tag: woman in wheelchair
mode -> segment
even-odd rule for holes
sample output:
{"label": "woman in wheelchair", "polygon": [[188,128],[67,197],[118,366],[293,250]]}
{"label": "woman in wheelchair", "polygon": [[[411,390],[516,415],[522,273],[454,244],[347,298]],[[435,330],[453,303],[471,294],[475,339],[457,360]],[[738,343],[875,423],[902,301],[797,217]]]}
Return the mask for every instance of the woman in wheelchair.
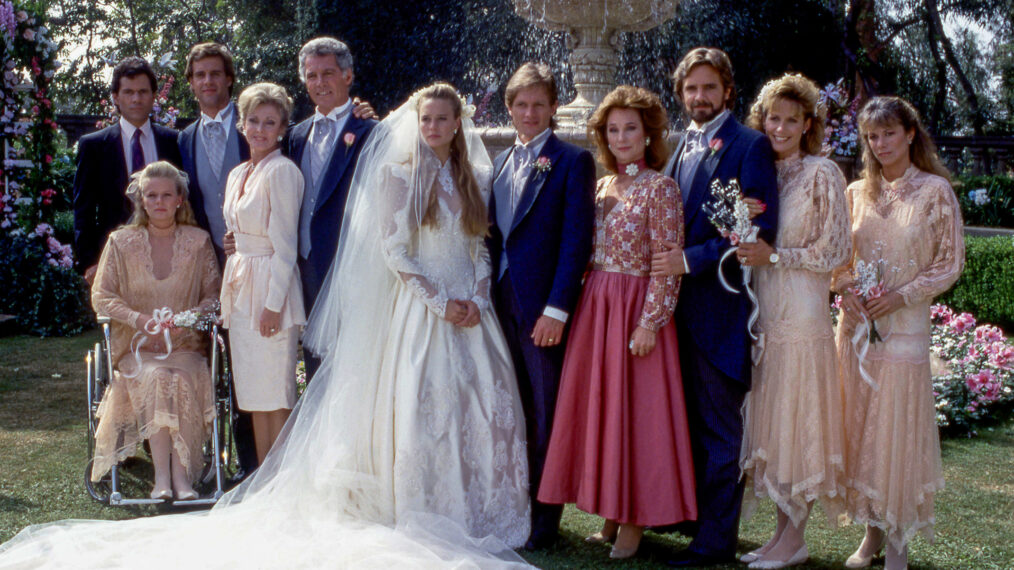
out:
{"label": "woman in wheelchair", "polygon": [[166,161],[158,161],[134,174],[127,192],[135,207],[130,222],[112,233],[104,247],[92,291],[92,302],[97,314],[112,318],[112,361],[116,371],[98,409],[99,424],[95,436],[95,458],[90,476],[96,482],[116,463],[136,453],[137,446],[146,438],[149,442],[155,475],[153,498],[185,500],[198,497],[191,483],[198,477],[203,465],[202,445],[210,435],[215,410],[211,375],[206,357],[206,336],[191,329],[168,327],[169,335],[159,330],[169,308],[173,313],[213,307],[219,293],[221,278],[209,234],[195,226],[194,215],[189,203],[186,176]]}

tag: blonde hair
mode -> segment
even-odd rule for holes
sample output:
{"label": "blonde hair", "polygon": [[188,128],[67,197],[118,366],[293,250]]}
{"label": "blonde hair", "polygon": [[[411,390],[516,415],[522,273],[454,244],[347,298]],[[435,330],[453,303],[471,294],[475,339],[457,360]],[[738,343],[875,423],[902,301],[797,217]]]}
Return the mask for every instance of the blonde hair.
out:
{"label": "blonde hair", "polygon": [[792,102],[800,106],[804,119],[809,119],[811,124],[801,138],[800,149],[804,154],[819,155],[822,149],[824,137],[826,111],[819,103],[819,88],[814,82],[802,75],[787,73],[781,77],[771,80],[764,85],[751,107],[750,113],[746,125],[764,133],[764,123],[768,113],[775,102],[781,100]]}
{"label": "blonde hair", "polygon": [[242,132],[245,118],[259,106],[263,104],[272,104],[280,111],[282,127],[287,127],[293,106],[293,101],[284,88],[279,85],[268,82],[262,82],[251,85],[243,90],[238,99],[237,106],[239,113],[239,123],[238,128]]}
{"label": "blonde hair", "polygon": [[181,206],[175,211],[175,222],[180,225],[196,225],[195,215],[189,201],[188,182],[187,175],[166,161],[157,161],[149,164],[141,170],[134,173],[128,186],[126,193],[133,203],[133,213],[127,225],[131,227],[147,227],[149,223],[149,218],[143,206],[143,193],[152,179],[166,179],[173,182],[177,192],[183,198]]}
{"label": "blonde hair", "polygon": [[908,101],[896,96],[879,96],[871,99],[864,105],[858,116],[858,123],[862,148],[863,178],[866,190],[872,198],[879,195],[882,167],[871,148],[867,139],[869,130],[877,126],[884,127],[898,125],[906,131],[915,133],[909,148],[910,161],[919,169],[942,177],[949,180],[951,175],[939,158],[936,147],[931,137],[922,124],[917,111]]}
{"label": "blonde hair", "polygon": [[[450,157],[455,181],[462,200],[462,223],[467,234],[475,236],[484,236],[488,234],[489,224],[487,210],[470,163],[463,128],[458,128],[451,142]],[[421,106],[424,101],[434,99],[444,100],[451,104],[455,118],[462,118],[463,106],[461,98],[453,86],[446,83],[438,82],[427,87],[418,92],[417,106]],[[422,218],[422,224],[432,227],[437,225],[436,215],[439,209],[436,193],[430,191],[428,203]]]}
{"label": "blonde hair", "polygon": [[616,158],[608,148],[606,132],[609,115],[615,109],[632,109],[638,111],[645,134],[650,140],[645,150],[645,160],[648,166],[657,171],[663,168],[668,157],[668,146],[666,140],[669,125],[667,114],[658,96],[647,89],[625,85],[617,87],[606,96],[592,115],[587,125],[589,134],[596,143],[598,161],[611,171],[617,172]]}

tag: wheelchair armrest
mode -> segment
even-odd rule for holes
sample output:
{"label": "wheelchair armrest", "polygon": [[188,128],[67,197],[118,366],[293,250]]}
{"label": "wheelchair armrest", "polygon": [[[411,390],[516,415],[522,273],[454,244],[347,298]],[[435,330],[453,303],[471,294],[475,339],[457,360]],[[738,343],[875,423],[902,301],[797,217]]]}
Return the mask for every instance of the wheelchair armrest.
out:
{"label": "wheelchair armrest", "polygon": [[99,325],[111,324],[112,320],[110,317],[106,316],[100,316],[97,316],[96,320]]}

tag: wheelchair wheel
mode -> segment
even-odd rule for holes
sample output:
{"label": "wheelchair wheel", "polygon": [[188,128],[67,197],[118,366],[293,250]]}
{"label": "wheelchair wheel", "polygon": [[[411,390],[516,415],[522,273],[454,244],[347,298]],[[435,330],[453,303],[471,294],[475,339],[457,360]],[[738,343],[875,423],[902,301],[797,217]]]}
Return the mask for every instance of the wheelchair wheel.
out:
{"label": "wheelchair wheel", "polygon": [[111,482],[109,474],[106,475],[98,481],[93,482],[91,479],[91,471],[94,459],[90,457],[84,469],[84,483],[86,490],[92,499],[103,504],[108,504],[111,493]]}

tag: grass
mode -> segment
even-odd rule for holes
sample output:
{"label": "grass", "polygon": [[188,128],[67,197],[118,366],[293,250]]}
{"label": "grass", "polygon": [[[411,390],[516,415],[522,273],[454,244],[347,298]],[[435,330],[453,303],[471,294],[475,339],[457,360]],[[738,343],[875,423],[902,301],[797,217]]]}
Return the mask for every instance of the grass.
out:
{"label": "grass", "polygon": [[[0,339],[0,543],[27,525],[69,518],[118,519],[158,513],[159,509],[108,507],[90,500],[83,488],[86,435],[83,354],[99,338],[95,331],[73,338],[8,337]],[[937,537],[933,546],[918,537],[910,549],[910,568],[988,568],[1007,569],[1014,566],[1014,426],[1010,424],[980,431],[978,438],[944,440],[942,447],[947,488],[936,499]],[[639,554],[629,561],[610,561],[607,547],[586,545],[582,538],[597,530],[602,520],[568,507],[564,516],[561,541],[547,551],[524,555],[532,564],[549,569],[580,568],[663,568],[666,558],[689,541],[679,535],[646,534]],[[818,507],[806,533],[812,559],[804,568],[839,568],[861,539],[863,529],[853,526],[836,529],[828,526]],[[774,506],[764,502],[751,519],[741,524],[740,551],[750,550],[765,542],[774,527]],[[140,479],[133,483],[138,494],[147,487]]]}

